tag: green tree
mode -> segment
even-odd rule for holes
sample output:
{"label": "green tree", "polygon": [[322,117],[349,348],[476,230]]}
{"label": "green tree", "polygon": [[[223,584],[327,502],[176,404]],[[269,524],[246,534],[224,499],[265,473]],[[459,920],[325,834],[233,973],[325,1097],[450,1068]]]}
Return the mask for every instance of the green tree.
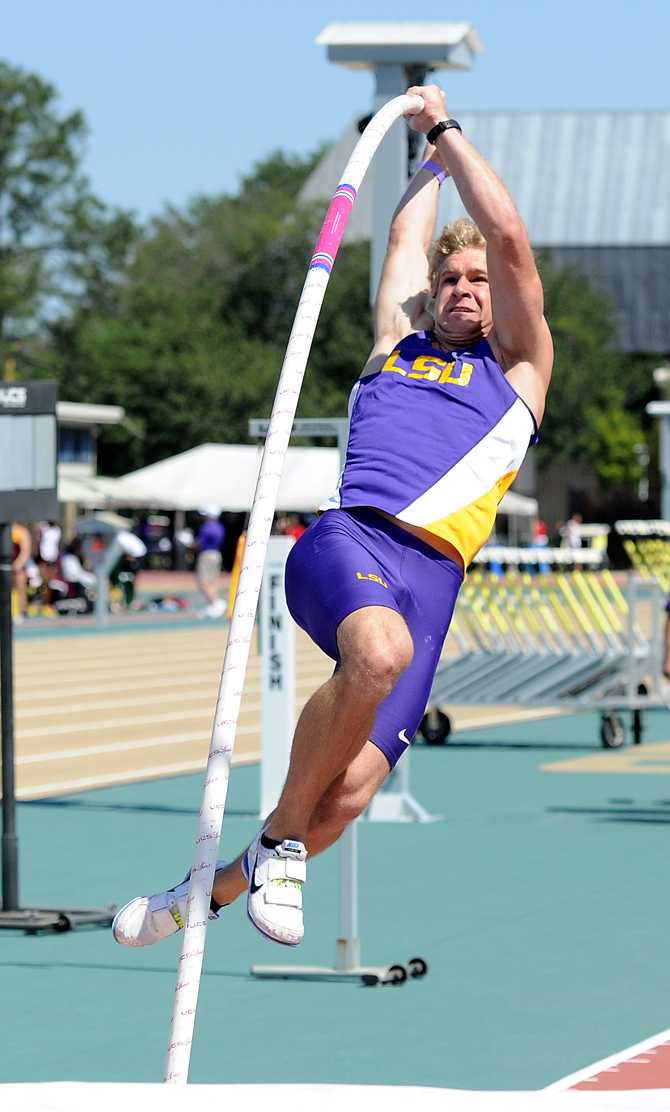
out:
{"label": "green tree", "polygon": [[588,407],[585,413],[585,419],[590,435],[590,455],[593,468],[603,488],[625,487],[633,490],[638,486],[641,476],[641,469],[638,448],[645,441],[639,418],[625,408],[623,391],[612,388],[605,406],[599,407]]}
{"label": "green tree", "polygon": [[614,315],[609,301],[595,290],[587,277],[573,268],[555,269],[542,259],[540,263],[545,295],[545,312],[552,334],[554,345],[554,368],[546,413],[542,427],[540,459],[579,459],[590,453],[590,432],[586,411],[594,412],[604,405],[620,382],[623,369],[622,355],[614,347],[615,334]]}
{"label": "green tree", "polygon": [[[295,201],[300,184],[313,165],[313,157],[300,160],[276,154],[261,163],[235,196],[196,199],[182,210],[171,208],[149,225],[121,281],[93,307],[86,301],[51,329],[63,396],[124,405],[131,418],[130,426],[106,435],[100,466],[114,474],[207,441],[246,441],[249,416],[268,416],[307,264],[323,213],[323,206],[300,206]],[[342,249],[328,293],[302,394],[300,413],[312,415],[344,415],[350,387],[370,346],[370,314],[367,302],[368,247],[358,245]]]}
{"label": "green tree", "polygon": [[38,344],[45,319],[57,309],[84,297],[102,307],[114,288],[112,277],[124,268],[134,236],[134,224],[127,214],[109,211],[91,192],[80,168],[87,127],[81,112],[60,113],[55,89],[36,75],[0,61],[0,354],[5,361],[5,372],[14,370],[9,363],[20,353],[30,356],[24,345],[31,339]]}
{"label": "green tree", "polygon": [[632,370],[631,360],[616,348],[616,321],[613,303],[595,288],[586,276],[574,268],[555,268],[542,258],[540,264],[545,294],[545,311],[553,336],[555,352],[554,369],[538,452],[540,465],[556,460],[582,460],[593,469],[604,487],[623,486],[633,490],[640,478],[640,468],[633,446],[645,442],[640,412],[647,388],[645,376]]}
{"label": "green tree", "polygon": [[[115,474],[207,441],[245,441],[249,416],[268,416],[309,257],[324,213],[324,204],[301,205],[296,197],[318,154],[303,159],[276,152],[255,166],[236,194],[197,198],[181,209],[171,207],[148,225],[120,276],[104,268],[81,275],[87,294],[51,330],[64,396],[120,404],[126,408],[131,426],[108,435],[100,466]],[[631,446],[644,440],[636,412],[642,404],[640,375],[630,374],[627,362],[616,348],[612,305],[576,270],[558,270],[541,260],[547,312],[556,348],[555,371],[539,449],[540,462],[558,459],[584,460],[607,483],[635,484],[638,469]],[[359,243],[341,248],[321,313],[300,400],[300,415],[344,415],[350,390],[371,346],[371,316],[368,301],[369,244]]]}

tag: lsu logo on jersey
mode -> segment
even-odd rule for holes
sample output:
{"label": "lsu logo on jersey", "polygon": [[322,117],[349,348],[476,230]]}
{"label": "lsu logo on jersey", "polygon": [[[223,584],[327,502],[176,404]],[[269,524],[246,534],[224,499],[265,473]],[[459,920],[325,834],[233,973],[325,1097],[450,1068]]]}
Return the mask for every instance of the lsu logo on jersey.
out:
{"label": "lsu logo on jersey", "polygon": [[363,573],[360,571],[356,571],[356,580],[365,580],[374,582],[387,589],[389,585],[379,576],[375,573],[371,572],[367,573]]}
{"label": "lsu logo on jersey", "polygon": [[467,387],[471,379],[474,367],[470,362],[448,361],[437,356],[418,356],[409,364],[406,360],[404,365],[399,361],[400,349],[396,348],[389,356],[382,368],[382,372],[393,372],[410,379],[415,379],[463,387]]}

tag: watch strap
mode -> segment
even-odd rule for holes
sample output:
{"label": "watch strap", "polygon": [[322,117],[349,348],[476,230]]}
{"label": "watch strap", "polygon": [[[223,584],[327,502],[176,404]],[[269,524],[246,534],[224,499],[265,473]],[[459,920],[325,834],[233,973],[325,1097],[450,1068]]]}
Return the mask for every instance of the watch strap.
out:
{"label": "watch strap", "polygon": [[449,118],[449,119],[438,122],[426,135],[427,142],[432,145],[435,145],[437,139],[441,133],[449,129],[456,129],[462,133],[462,129],[459,123],[455,119]]}

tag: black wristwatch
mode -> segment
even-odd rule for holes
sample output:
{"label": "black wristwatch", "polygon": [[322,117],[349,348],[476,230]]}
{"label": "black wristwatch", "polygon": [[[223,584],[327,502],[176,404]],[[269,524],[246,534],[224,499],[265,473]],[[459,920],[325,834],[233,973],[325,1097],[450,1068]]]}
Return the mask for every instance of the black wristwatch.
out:
{"label": "black wristwatch", "polygon": [[439,135],[446,130],[454,128],[455,129],[462,133],[462,129],[459,123],[454,119],[450,118],[439,122],[427,133],[426,138],[429,144],[434,145]]}

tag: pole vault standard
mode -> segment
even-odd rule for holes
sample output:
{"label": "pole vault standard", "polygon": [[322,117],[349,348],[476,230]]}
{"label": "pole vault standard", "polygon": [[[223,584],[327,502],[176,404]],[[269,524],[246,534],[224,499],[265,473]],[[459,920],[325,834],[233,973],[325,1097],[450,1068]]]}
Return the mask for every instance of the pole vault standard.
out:
{"label": "pole vault standard", "polygon": [[[264,818],[276,806],[288,769],[295,722],[295,629],[283,598],[284,568],[290,543],[281,556],[279,550],[286,537],[270,537],[263,587],[261,619],[259,633],[263,643],[263,725],[260,817]],[[259,978],[323,980],[361,980],[367,985],[404,983],[409,976],[420,977],[427,973],[427,963],[422,957],[387,965],[362,965],[358,920],[358,820],[348,826],[339,840],[339,927],[333,966],[251,965],[251,974]],[[398,768],[391,772],[384,787],[390,782],[392,786],[384,792],[382,805],[375,809],[378,793],[367,810],[365,818],[375,821],[430,821],[434,819],[409,792],[410,752],[403,756],[400,767],[404,779],[398,780]],[[335,436],[338,443],[341,473],[345,465],[349,425],[347,418],[297,418],[293,424],[292,435],[317,437]],[[271,690],[274,678],[272,641],[276,637],[277,659],[281,664],[282,691]],[[248,428],[249,434],[261,437],[268,435],[269,421],[251,418]],[[274,613],[271,599],[276,598],[277,584],[282,597],[278,613]],[[278,545],[273,564],[273,545]]]}
{"label": "pole vault standard", "polygon": [[420,112],[424,104],[420,96],[396,97],[377,112],[357,143],[327,212],[305,280],[280,375],[249,523],[242,568],[224,659],[206,773],[187,904],[187,917],[178,969],[166,1066],[165,1082],[173,1084],[187,1083],[210,903],[238,719],[265,558],[284,463],[303,378],[323,298],[358,189],[379,144],[390,127],[403,114]]}

